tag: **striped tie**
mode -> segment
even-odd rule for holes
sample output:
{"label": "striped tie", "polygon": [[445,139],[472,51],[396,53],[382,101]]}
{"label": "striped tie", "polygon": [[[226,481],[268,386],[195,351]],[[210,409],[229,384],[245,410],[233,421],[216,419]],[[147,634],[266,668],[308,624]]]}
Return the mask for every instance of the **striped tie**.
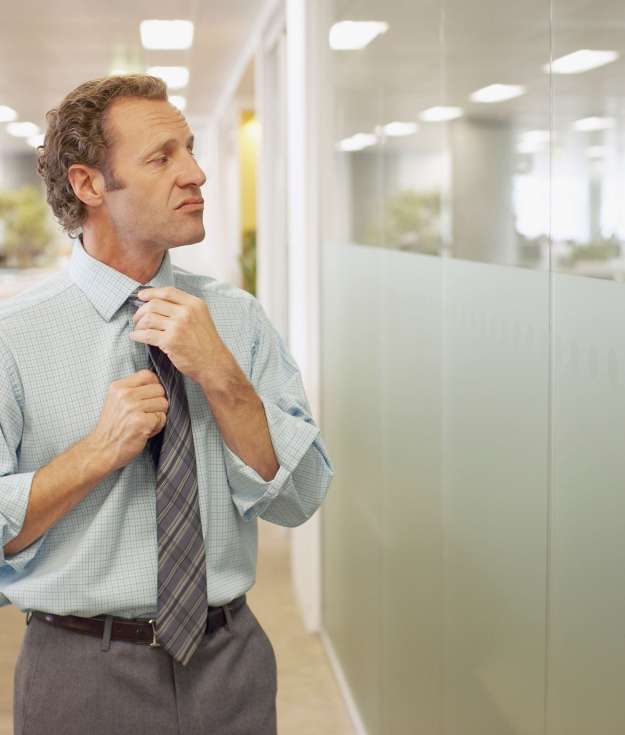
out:
{"label": "striped tie", "polygon": [[[207,611],[207,593],[204,540],[199,509],[196,464],[189,409],[182,376],[165,353],[156,346],[147,345],[150,359],[166,392],[169,403],[166,424],[162,431],[148,442],[156,469],[156,504],[158,547],[158,612],[155,628],[158,643],[183,665],[187,664],[206,633]],[[136,297],[136,292],[129,297],[129,301],[135,309],[147,302]]]}

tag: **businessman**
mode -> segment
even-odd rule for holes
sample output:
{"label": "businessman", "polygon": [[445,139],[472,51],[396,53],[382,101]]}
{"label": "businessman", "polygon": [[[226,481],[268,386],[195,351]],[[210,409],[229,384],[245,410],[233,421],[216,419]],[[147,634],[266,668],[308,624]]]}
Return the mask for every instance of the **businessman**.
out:
{"label": "businessman", "polygon": [[69,264],[38,287],[0,305],[0,604],[13,604],[25,613],[26,631],[16,666],[14,704],[15,735],[206,735],[276,735],[277,668],[273,646],[246,602],[246,593],[255,581],[258,517],[285,527],[301,525],[320,508],[333,475],[333,468],[311,413],[297,366],[257,299],[235,286],[173,266],[168,249],[200,242],[204,238],[202,186],[206,179],[194,156],[193,134],[181,112],[168,102],[164,82],[147,74],[101,78],[81,84],[47,115],[48,127],[37,163],[53,213],[74,242]]}

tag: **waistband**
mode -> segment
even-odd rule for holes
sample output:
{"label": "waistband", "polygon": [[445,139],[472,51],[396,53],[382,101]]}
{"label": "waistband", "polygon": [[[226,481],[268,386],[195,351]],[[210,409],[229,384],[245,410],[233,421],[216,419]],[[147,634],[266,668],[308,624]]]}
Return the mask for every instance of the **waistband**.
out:
{"label": "waistband", "polygon": [[[104,615],[95,616],[90,618],[70,615],[59,615],[36,610],[27,612],[26,619],[26,625],[30,623],[31,618],[35,617],[49,624],[76,632],[96,636],[102,638],[106,631],[105,625],[109,628],[110,640],[121,640],[139,643],[148,644],[152,647],[161,647],[156,638],[155,627],[156,619],[130,619]],[[237,611],[247,602],[245,594],[222,606],[208,607],[206,631],[207,636],[225,625],[230,625],[232,613]]]}

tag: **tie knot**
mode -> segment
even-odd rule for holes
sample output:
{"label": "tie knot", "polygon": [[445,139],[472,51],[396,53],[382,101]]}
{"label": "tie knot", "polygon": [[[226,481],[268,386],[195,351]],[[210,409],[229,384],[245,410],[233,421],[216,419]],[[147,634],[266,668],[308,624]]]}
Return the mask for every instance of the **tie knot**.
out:
{"label": "tie knot", "polygon": [[139,308],[145,302],[139,298],[137,294],[140,289],[137,289],[131,293],[127,300],[135,309]]}

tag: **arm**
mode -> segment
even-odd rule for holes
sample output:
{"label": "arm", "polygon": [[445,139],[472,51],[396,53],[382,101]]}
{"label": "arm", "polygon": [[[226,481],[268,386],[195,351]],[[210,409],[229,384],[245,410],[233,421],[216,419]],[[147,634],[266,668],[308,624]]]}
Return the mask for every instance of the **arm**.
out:
{"label": "arm", "polygon": [[265,314],[259,302],[255,298],[251,303],[252,319],[256,329],[251,370],[249,382],[238,366],[225,370],[221,376],[201,383],[224,440],[224,460],[233,501],[244,521],[250,521],[259,516],[270,522],[291,527],[302,524],[316,511],[323,501],[334,472],[316,425],[313,421],[297,365],[287,350],[282,339]]}
{"label": "arm", "polygon": [[35,555],[47,530],[87,495],[89,491],[110,472],[106,457],[88,437],[80,441],[36,471],[17,473],[18,452],[23,430],[23,392],[20,378],[11,353],[0,340],[0,569],[6,565],[20,572]]}
{"label": "arm", "polygon": [[[110,473],[110,465],[89,435],[57,456],[48,464],[33,473],[33,477],[29,493],[25,492],[21,502],[26,499],[27,505],[20,532],[4,545],[5,562],[12,565],[12,560],[6,556],[18,554],[36,540],[70,511],[85,497]],[[20,524],[19,514],[9,526],[16,529]],[[10,482],[17,475],[0,478],[0,488],[3,481]],[[3,543],[12,534],[4,532]],[[25,484],[22,489],[28,490]]]}

